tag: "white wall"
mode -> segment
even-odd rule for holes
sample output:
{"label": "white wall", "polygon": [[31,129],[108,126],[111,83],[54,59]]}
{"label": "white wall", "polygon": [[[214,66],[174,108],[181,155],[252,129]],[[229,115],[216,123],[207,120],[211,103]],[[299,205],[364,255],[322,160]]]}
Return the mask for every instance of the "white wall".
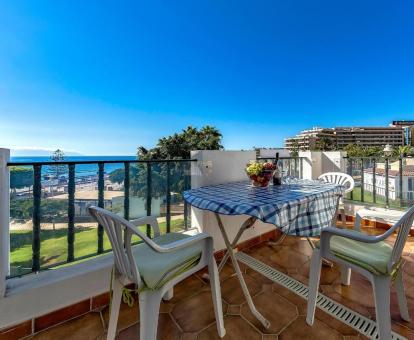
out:
{"label": "white wall", "polygon": [[[191,184],[192,188],[196,188],[204,186],[244,180],[248,179],[244,169],[249,161],[257,159],[255,151],[193,151],[190,157],[199,161],[192,164],[192,171]],[[213,236],[214,240],[215,250],[220,250],[225,248],[225,244],[218,228],[214,213],[195,208],[191,208],[192,226]],[[230,240],[232,240],[239,229],[240,226],[248,217],[243,215],[241,216],[222,216],[222,219],[228,233]],[[245,232],[240,240],[240,242],[260,235],[275,228],[273,225],[266,224],[258,221],[254,226]]]}
{"label": "white wall", "polygon": [[305,151],[300,151],[298,156],[303,158],[302,163],[302,178],[307,179],[316,179],[321,173],[322,175],[322,154],[321,152]]}
{"label": "white wall", "polygon": [[9,190],[10,186],[9,175],[7,164],[10,158],[10,150],[0,148],[0,298],[4,296],[6,288],[6,277],[9,273],[9,252],[10,236],[9,231],[10,213]]}
{"label": "white wall", "polygon": [[346,152],[340,151],[331,151],[327,152],[315,151],[300,151],[298,156],[303,158],[302,162],[303,166],[303,178],[308,179],[316,179],[322,174],[328,172],[346,172],[345,160],[342,158],[346,156]]}
{"label": "white wall", "polygon": [[322,173],[329,172],[346,172],[346,163],[344,157],[345,157],[347,153],[343,151],[324,151],[326,152],[322,152],[322,159],[321,157],[322,165]]}
{"label": "white wall", "polygon": [[276,155],[276,153],[279,153],[279,157],[290,157],[290,153],[288,149],[282,148],[274,148],[270,149],[260,149],[259,152],[260,157],[265,157],[274,158]]}

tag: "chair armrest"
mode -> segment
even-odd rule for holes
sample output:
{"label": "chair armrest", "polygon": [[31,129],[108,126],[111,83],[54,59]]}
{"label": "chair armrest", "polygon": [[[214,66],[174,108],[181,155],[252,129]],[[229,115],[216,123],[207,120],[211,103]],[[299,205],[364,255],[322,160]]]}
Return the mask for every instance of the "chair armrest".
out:
{"label": "chair armrest", "polygon": [[330,227],[323,229],[321,235],[321,243],[323,238],[329,238],[333,236],[339,236],[366,243],[376,243],[381,241],[385,239],[386,238],[385,234],[383,234],[376,236],[369,235],[353,230],[334,228],[336,227]]}
{"label": "chair armrest", "polygon": [[166,246],[164,245],[159,245],[145,235],[139,230],[134,228],[137,228],[131,225],[131,226],[127,231],[128,235],[127,236],[127,244],[130,245],[131,241],[132,235],[135,235],[139,237],[151,248],[155,251],[161,253],[166,253],[171,252],[190,246],[203,240],[212,237],[208,234],[204,233],[200,233],[191,237],[184,239],[178,241],[172,242]]}
{"label": "chair armrest", "polygon": [[185,239],[180,240],[170,243],[166,246],[165,245],[161,246],[159,246],[160,248],[159,252],[161,252],[166,253],[175,251],[184,248],[188,247],[192,245],[200,242],[211,237],[209,234],[205,233],[200,233]]}
{"label": "chair armrest", "polygon": [[132,224],[137,227],[139,226],[146,225],[150,225],[154,231],[154,235],[155,237],[160,236],[160,230],[157,219],[155,216],[148,216],[144,217],[128,221]]}

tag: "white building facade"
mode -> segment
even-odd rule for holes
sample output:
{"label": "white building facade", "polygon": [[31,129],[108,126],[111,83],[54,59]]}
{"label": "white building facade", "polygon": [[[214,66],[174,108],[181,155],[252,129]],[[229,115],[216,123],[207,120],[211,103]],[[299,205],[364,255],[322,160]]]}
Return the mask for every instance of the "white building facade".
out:
{"label": "white building facade", "polygon": [[[399,161],[389,164],[388,175],[388,191],[389,199],[394,200],[401,198],[404,200],[413,201],[414,199],[414,165],[403,164],[402,175],[402,197],[400,194],[400,178]],[[386,196],[386,177],[384,163],[378,163],[375,173],[375,191],[376,195],[384,197]],[[364,190],[367,192],[374,193],[374,179],[373,168],[364,170]]]}

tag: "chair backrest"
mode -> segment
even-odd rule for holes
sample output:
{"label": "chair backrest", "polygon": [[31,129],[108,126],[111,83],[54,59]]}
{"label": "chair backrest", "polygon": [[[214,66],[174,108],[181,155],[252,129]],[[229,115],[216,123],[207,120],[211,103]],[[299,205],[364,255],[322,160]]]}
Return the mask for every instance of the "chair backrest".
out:
{"label": "chair backrest", "polygon": [[397,223],[384,234],[384,236],[389,237],[395,230],[399,229],[394,245],[392,253],[391,260],[388,266],[389,271],[391,271],[396,263],[400,261],[401,256],[409,234],[413,224],[414,216],[414,204],[400,219]]}
{"label": "chair backrest", "polygon": [[89,212],[97,221],[101,225],[102,225],[109,239],[112,246],[114,257],[114,264],[117,272],[131,281],[139,285],[141,284],[141,279],[132,253],[131,244],[131,238],[133,234],[138,234],[143,240],[147,236],[140,232],[139,229],[123,218],[107,210],[93,206],[88,208]]}
{"label": "chair backrest", "polygon": [[345,193],[349,193],[350,192],[354,189],[355,183],[353,178],[349,175],[345,173],[337,172],[330,172],[322,174],[318,178],[318,179],[328,183],[332,183],[344,186],[345,188]]}

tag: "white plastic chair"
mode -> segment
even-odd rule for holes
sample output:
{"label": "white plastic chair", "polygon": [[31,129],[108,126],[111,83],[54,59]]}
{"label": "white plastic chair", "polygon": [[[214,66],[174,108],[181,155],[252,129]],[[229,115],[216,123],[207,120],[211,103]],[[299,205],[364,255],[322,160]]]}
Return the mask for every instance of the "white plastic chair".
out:
{"label": "white plastic chair", "polygon": [[354,229],[358,231],[360,230],[361,226],[362,219],[374,220],[386,224],[394,224],[403,216],[404,212],[380,207],[366,207],[358,210],[355,214],[355,218]]}
{"label": "white plastic chair", "polygon": [[[391,340],[390,293],[390,285],[395,279],[399,308],[402,319],[410,322],[403,281],[403,264],[402,253],[414,219],[414,205],[404,215],[394,226],[381,235],[377,236],[370,236],[357,231],[330,227],[322,230],[320,243],[313,252],[311,261],[307,316],[307,324],[312,325],[314,321],[314,316],[317,297],[322,259],[327,259],[339,263],[342,267],[347,269],[347,275],[342,277],[343,283],[349,285],[351,269],[360,273],[369,279],[373,287],[376,310],[376,316],[379,338],[383,340]],[[399,228],[394,246],[383,241]]]}
{"label": "white plastic chair", "polygon": [[[353,178],[349,175],[345,173],[337,172],[329,172],[323,174],[318,177],[319,180],[329,183],[332,183],[344,186],[345,188],[345,194],[350,192],[354,189],[355,183]],[[346,226],[346,220],[345,207],[342,199],[341,197],[338,210],[341,215],[341,219],[343,227],[344,226]]]}
{"label": "white plastic chair", "polygon": [[[112,245],[114,257],[114,272],[112,280],[113,293],[107,339],[111,340],[115,338],[120,305],[124,286],[130,283],[136,284],[139,292],[140,326],[140,339],[147,340],[156,340],[160,304],[162,298],[167,299],[172,298],[173,286],[208,265],[214,309],[219,337],[225,336],[225,331],[223,319],[221,293],[217,266],[214,259],[213,238],[206,233],[202,233],[192,236],[179,233],[169,233],[161,236],[156,217],[145,217],[133,221],[129,221],[109,211],[96,207],[89,207],[89,212],[103,227]],[[154,232],[154,240],[150,239],[135,226],[150,225]],[[131,247],[131,239],[133,235],[139,236],[144,243]]]}

